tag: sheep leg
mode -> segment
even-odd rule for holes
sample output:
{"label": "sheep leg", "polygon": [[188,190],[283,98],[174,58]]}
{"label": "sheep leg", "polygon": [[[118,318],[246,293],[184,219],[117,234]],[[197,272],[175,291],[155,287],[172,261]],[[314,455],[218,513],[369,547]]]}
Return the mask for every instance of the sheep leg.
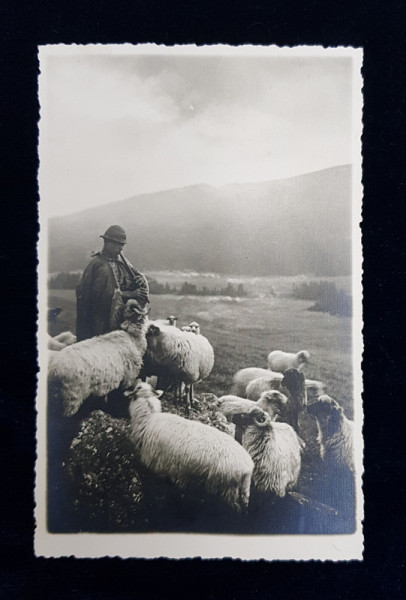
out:
{"label": "sheep leg", "polygon": [[81,406],[82,404],[82,400],[80,397],[79,400],[76,396],[66,397],[66,395],[63,399],[63,416],[70,417],[76,414]]}
{"label": "sheep leg", "polygon": [[247,516],[248,512],[249,502],[250,497],[251,479],[251,474],[246,474],[241,482],[239,489],[239,502],[241,511],[244,516]]}
{"label": "sheep leg", "polygon": [[187,416],[191,415],[190,414],[190,410],[192,405],[191,400],[191,384],[189,385],[185,385],[184,395],[185,411]]}

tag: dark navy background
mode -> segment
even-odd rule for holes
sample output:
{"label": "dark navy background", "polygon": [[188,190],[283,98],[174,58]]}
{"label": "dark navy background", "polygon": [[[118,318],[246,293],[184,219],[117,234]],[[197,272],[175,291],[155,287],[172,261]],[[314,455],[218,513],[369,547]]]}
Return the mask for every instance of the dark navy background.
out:
{"label": "dark navy background", "polygon": [[[405,598],[405,413],[406,354],[404,349],[405,263],[405,132],[406,104],[405,2],[392,0],[338,1],[257,0],[241,1],[87,0],[64,2],[45,0],[30,1],[2,0],[0,4],[0,144],[1,242],[2,324],[0,337],[2,374],[0,381],[1,423],[1,515],[0,598],[80,599],[175,598],[268,599],[324,598],[328,599]],[[366,455],[365,462],[365,559],[363,563],[241,563],[237,561],[154,561],[109,559],[89,560],[61,559],[36,559],[33,555],[33,496],[35,449],[36,324],[37,158],[38,84],[37,44],[96,42],[230,44],[347,45],[364,47],[364,117],[363,154],[364,200],[363,217],[365,320],[364,387]]]}

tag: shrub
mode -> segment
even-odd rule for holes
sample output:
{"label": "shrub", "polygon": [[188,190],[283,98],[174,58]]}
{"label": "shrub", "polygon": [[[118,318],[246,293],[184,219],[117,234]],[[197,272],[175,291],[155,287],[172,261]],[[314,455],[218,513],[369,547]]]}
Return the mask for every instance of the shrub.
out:
{"label": "shrub", "polygon": [[335,283],[326,281],[311,282],[293,286],[292,295],[295,299],[310,300],[316,301],[308,310],[314,311],[327,312],[332,315],[346,316],[350,317],[352,314],[352,297],[346,293],[343,289],[337,289]]}

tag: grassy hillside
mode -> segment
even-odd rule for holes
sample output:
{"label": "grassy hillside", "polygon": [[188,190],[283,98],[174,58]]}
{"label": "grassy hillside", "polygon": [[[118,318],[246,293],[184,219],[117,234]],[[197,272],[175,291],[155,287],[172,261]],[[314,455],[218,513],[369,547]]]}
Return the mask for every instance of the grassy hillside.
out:
{"label": "grassy hillside", "polygon": [[[350,319],[331,316],[327,314],[310,312],[306,310],[312,303],[285,298],[258,298],[230,299],[226,298],[158,295],[151,297],[151,319],[174,314],[178,317],[179,327],[196,319],[200,323],[202,332],[211,342],[215,351],[215,366],[209,378],[197,386],[197,392],[211,392],[218,395],[228,392],[234,373],[239,369],[250,366],[266,367],[267,354],[274,349],[293,351],[308,349],[311,353],[311,362],[305,372],[307,377],[324,381],[329,394],[336,398],[344,407],[348,416],[352,417],[351,323]],[[51,290],[49,297],[49,306],[60,306],[63,310],[50,331],[54,335],[66,329],[75,330],[75,298],[73,290]]]}

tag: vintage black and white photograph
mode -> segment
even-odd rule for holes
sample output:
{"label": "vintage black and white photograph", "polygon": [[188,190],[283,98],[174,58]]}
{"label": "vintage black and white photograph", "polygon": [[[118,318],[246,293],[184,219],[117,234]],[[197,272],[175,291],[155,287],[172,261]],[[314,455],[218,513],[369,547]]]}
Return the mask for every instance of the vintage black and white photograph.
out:
{"label": "vintage black and white photograph", "polygon": [[37,401],[36,525],[35,548],[36,556],[211,558],[333,560],[361,559],[363,550],[362,439],[362,255],[360,230],[362,199],[362,49],[351,48],[237,46],[71,45],[39,47],[39,188],[38,347],[40,368]]}

